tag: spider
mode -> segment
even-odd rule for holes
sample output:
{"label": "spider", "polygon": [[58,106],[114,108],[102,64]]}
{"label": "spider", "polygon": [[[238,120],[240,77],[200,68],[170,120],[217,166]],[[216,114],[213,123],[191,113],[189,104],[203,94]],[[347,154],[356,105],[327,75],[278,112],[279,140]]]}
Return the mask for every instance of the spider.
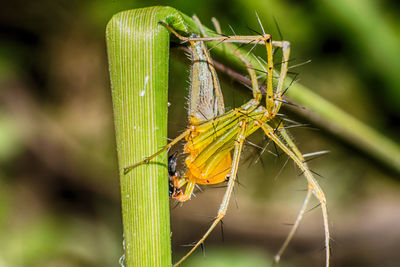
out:
{"label": "spider", "polygon": [[[193,61],[192,72],[192,82],[189,113],[190,125],[186,130],[159,151],[139,162],[125,168],[125,173],[137,166],[148,162],[183,139],[187,141],[183,150],[187,155],[185,162],[187,170],[184,176],[180,177],[174,169],[170,168],[170,187],[171,197],[183,202],[190,199],[196,184],[205,185],[217,184],[227,181],[227,187],[216,217],[211,225],[201,238],[185,256],[173,266],[179,265],[201,245],[226,214],[235,183],[244,141],[249,136],[259,129],[294,161],[307,180],[308,188],[304,202],[293,226],[289,234],[281,248],[274,258],[274,262],[279,262],[280,258],[294,234],[303,216],[310,198],[313,194],[318,200],[321,207],[325,232],[326,266],[329,267],[330,245],[330,235],[328,221],[328,215],[325,195],[306,163],[303,156],[287,132],[283,123],[277,114],[285,101],[282,97],[287,89],[284,85],[287,73],[290,50],[290,43],[286,41],[273,41],[270,34],[266,34],[257,15],[262,31],[262,35],[244,36],[222,36],[218,22],[213,20],[217,32],[221,36],[211,37],[205,36],[203,28],[196,17],[195,20],[203,34],[203,38],[193,35],[189,37],[182,36],[164,22],[159,22],[165,27],[183,43],[189,43]],[[203,42],[216,41],[228,47],[240,60],[246,67],[252,83],[253,98],[241,106],[224,112],[222,95],[215,71]],[[266,76],[266,84],[265,105],[262,104],[263,97],[255,70],[248,59],[249,53],[245,55],[230,43],[252,43],[265,45],[267,54],[265,66],[259,62]],[[273,49],[282,49],[282,60],[278,76],[274,77]],[[197,62],[197,70],[203,71],[202,79],[194,80],[193,71]],[[272,81],[277,78],[276,87]]]}

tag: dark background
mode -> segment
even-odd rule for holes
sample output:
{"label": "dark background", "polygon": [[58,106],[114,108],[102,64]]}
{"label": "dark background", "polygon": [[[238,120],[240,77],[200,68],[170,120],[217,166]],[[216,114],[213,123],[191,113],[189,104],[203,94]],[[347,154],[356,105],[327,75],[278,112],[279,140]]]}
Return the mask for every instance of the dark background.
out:
{"label": "dark background", "polygon": [[[292,57],[297,63],[311,59],[312,63],[298,68],[302,84],[395,141],[399,143],[400,87],[400,7],[397,1],[381,0],[264,1],[260,0],[207,1],[101,1],[53,0],[31,1],[14,0],[3,3],[0,12],[0,266],[116,266],[122,253],[122,234],[118,179],[112,116],[112,107],[104,36],[106,23],[117,11],[154,5],[169,5],[189,15],[196,14],[209,28],[211,16],[218,18],[225,33],[231,34],[228,24],[241,34],[251,34],[247,26],[259,30],[254,11],[258,12],[266,30],[279,39],[273,18],[277,20],[284,39],[292,43]],[[385,167],[338,138],[313,126],[290,131],[303,152],[330,150],[331,154],[310,163],[311,168],[323,176],[319,181],[327,195],[333,239],[332,266],[398,266],[400,262],[400,195],[399,174]],[[267,266],[287,234],[305,195],[305,180],[290,161],[280,173],[286,161],[285,155],[277,158],[266,153],[259,164],[254,164],[255,150],[248,146],[239,173],[240,182],[224,223],[224,242],[219,228],[207,239],[204,256],[200,249],[184,266]],[[173,255],[176,259],[189,248],[181,246],[197,241],[216,213],[224,188],[209,188],[191,201],[172,209]],[[284,256],[281,266],[324,266],[323,229],[320,208],[307,212],[299,230]],[[173,137],[187,125],[186,104],[189,71],[188,63],[176,60],[183,52],[172,51],[169,100],[171,117],[169,137]],[[248,92],[236,89],[231,79],[221,79],[226,106],[232,108],[251,98]],[[307,124],[307,119],[288,111],[294,120]],[[257,133],[252,140],[262,143],[262,135]]]}

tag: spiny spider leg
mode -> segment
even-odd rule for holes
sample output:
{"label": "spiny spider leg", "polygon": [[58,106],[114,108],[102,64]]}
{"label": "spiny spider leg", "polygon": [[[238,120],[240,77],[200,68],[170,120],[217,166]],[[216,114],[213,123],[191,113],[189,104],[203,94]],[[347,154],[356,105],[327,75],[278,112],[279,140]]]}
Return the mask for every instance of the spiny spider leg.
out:
{"label": "spiny spider leg", "polygon": [[[329,267],[330,251],[330,236],[328,220],[328,215],[325,195],[319,185],[317,181],[316,181],[307,165],[304,161],[303,157],[296,147],[284,128],[280,128],[279,131],[283,137],[284,141],[278,136],[273,127],[261,121],[257,122],[261,124],[260,126],[268,137],[274,141],[297,165],[303,173],[307,180],[308,184],[308,191],[312,191],[320,203],[322,211],[324,225],[325,235],[326,264],[326,267]],[[275,257],[275,262],[279,261],[281,255],[279,252],[283,251],[292,237],[297,228],[299,223],[306,208],[306,205],[310,196],[308,192],[305,200],[294,225],[289,235],[281,249]]]}
{"label": "spiny spider leg", "polygon": [[146,163],[147,163],[154,158],[174,145],[184,138],[189,134],[191,130],[189,129],[187,129],[177,137],[161,149],[152,155],[148,157],[147,157],[141,161],[131,165],[124,168],[124,172],[125,174],[129,172],[131,170],[139,165]]}
{"label": "spiny spider leg", "polygon": [[234,150],[233,163],[226,191],[222,201],[216,218],[212,224],[206,232],[202,237],[188,253],[175,264],[173,266],[177,266],[189,257],[205,240],[226,214],[229,203],[233,190],[235,183],[239,162],[244,140],[245,140],[246,123],[244,120],[239,123],[240,131],[236,138],[235,146]]}

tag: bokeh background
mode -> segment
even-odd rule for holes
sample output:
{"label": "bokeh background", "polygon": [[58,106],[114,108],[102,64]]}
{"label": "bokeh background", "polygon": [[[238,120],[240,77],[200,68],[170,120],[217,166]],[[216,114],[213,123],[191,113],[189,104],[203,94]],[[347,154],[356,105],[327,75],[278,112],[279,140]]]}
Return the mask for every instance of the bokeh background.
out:
{"label": "bokeh background", "polygon": [[[231,34],[228,24],[238,33],[251,34],[248,27],[259,30],[254,11],[258,12],[267,31],[280,38],[274,22],[275,17],[284,39],[291,42],[296,63],[311,59],[312,63],[296,69],[300,74],[301,83],[400,144],[400,5],[395,0],[308,0],[302,1],[284,0],[142,1],[109,0],[97,1],[55,0],[30,1],[14,0],[1,4],[0,17],[0,266],[117,266],[123,252],[118,178],[112,115],[112,107],[104,36],[106,23],[117,11],[155,5],[170,5],[189,15],[197,14],[203,23],[211,27],[210,17],[218,18],[226,34]],[[310,162],[311,168],[323,176],[319,180],[327,195],[333,239],[332,262],[334,266],[400,266],[400,194],[399,173],[386,167],[339,138],[313,125],[291,131],[302,151],[330,150],[331,154]],[[223,239],[219,228],[208,238],[204,251],[199,250],[184,266],[269,266],[272,256],[279,248],[287,234],[305,195],[305,181],[290,161],[285,167],[286,157],[275,157],[266,152],[256,165],[257,152],[249,146],[242,161],[237,189],[224,223]],[[200,193],[191,201],[180,206],[171,201],[173,255],[176,259],[188,249],[185,245],[197,240],[215,215],[224,189],[215,187]],[[299,230],[284,256],[281,266],[324,266],[322,217],[318,207],[307,213]],[[172,51],[169,100],[170,108],[169,137],[173,137],[188,124],[185,112],[189,72],[188,62],[176,60],[182,56],[182,51]],[[237,106],[249,99],[250,94],[225,77],[222,84],[227,108]],[[288,109],[288,114],[296,121],[308,123],[307,119]],[[252,140],[262,144],[262,135],[255,135]]]}

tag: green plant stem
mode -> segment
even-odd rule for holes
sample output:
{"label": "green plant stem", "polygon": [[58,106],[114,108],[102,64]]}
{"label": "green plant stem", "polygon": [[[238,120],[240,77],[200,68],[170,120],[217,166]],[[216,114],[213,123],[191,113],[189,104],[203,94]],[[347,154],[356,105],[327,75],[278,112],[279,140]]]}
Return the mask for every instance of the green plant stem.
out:
{"label": "green plant stem", "polygon": [[154,160],[155,164],[143,164],[124,175],[123,168],[140,160],[154,153],[166,144],[167,130],[167,96],[169,52],[169,33],[165,28],[158,24],[159,21],[167,21],[176,28],[180,30],[185,30],[180,14],[176,10],[166,7],[151,7],[126,11],[114,15],[107,26],[106,34],[112,93],[115,129],[121,189],[121,198],[125,246],[126,266],[171,266],[171,258],[168,187],[168,179],[165,154],[161,155]]}

